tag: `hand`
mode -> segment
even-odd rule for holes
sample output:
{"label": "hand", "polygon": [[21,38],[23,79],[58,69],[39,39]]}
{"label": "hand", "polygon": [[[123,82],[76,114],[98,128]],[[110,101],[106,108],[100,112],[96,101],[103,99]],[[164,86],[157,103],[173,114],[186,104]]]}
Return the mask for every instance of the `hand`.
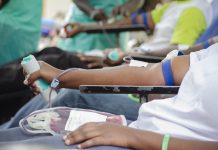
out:
{"label": "hand", "polygon": [[[40,78],[43,79],[49,83],[63,71],[61,70],[60,70],[56,68],[55,68],[48,64],[42,61],[38,61],[38,62],[40,66],[40,70],[33,73],[29,75],[26,75],[26,79],[24,80],[24,84],[30,86],[30,87],[36,95],[37,94],[39,93],[39,89],[36,86],[34,82],[38,79]],[[26,74],[25,72],[24,74]]]}
{"label": "hand", "polygon": [[130,148],[133,146],[130,144],[134,143],[134,142],[137,138],[134,137],[135,133],[135,129],[133,129],[126,127],[112,124],[108,123],[88,123],[84,125],[83,125],[73,132],[72,132],[66,136],[63,137],[64,141],[66,145],[76,144],[80,144],[77,147],[82,149],[94,146],[103,145],[119,146],[122,147]]}
{"label": "hand", "polygon": [[80,55],[76,55],[80,58],[80,60],[86,63],[88,68],[90,69],[97,68],[107,67],[108,65],[107,66],[104,62],[104,58],[95,56],[89,56],[78,54]]}
{"label": "hand", "polygon": [[121,15],[126,17],[130,15],[130,11],[128,10],[131,10],[126,7],[122,6],[119,6],[115,7],[112,11],[112,15],[115,16]]}
{"label": "hand", "polygon": [[64,26],[64,30],[66,34],[66,37],[69,38],[74,36],[83,31],[83,28],[81,24],[77,23],[69,23]]}
{"label": "hand", "polygon": [[96,9],[92,11],[90,15],[91,18],[97,21],[106,21],[107,20],[107,16],[106,15],[102,9]]}
{"label": "hand", "polygon": [[[107,56],[105,60],[104,59],[104,63],[110,66],[113,66],[122,64],[123,60],[123,58],[126,54],[121,50],[123,49],[117,48],[113,49],[105,49],[104,52],[105,56]],[[118,59],[115,61],[110,59],[109,57],[110,53],[114,52],[115,51],[116,51],[118,55]]]}

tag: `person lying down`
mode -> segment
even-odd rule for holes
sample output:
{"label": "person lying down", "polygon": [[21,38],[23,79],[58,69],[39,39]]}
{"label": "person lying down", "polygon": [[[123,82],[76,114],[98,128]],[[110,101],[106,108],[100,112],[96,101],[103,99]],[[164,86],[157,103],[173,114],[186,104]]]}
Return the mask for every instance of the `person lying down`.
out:
{"label": "person lying down", "polygon": [[[59,79],[61,88],[77,88],[81,85],[87,84],[102,85],[170,85],[181,85],[178,94],[174,97],[161,100],[154,100],[148,103],[143,104],[139,110],[138,119],[130,123],[128,127],[123,126],[110,123],[100,122],[94,122],[86,123],[70,133],[63,136],[63,140],[58,136],[51,136],[41,135],[29,136],[25,135],[17,128],[0,131],[0,144],[9,144],[14,142],[23,143],[39,143],[59,148],[65,147],[65,145],[73,145],[83,149],[89,147],[106,145],[116,147],[104,147],[110,149],[122,147],[134,149],[157,150],[162,149],[197,150],[209,149],[214,150],[218,148],[218,133],[217,126],[218,122],[217,118],[218,112],[217,108],[218,104],[217,90],[218,86],[218,69],[217,65],[218,51],[218,43],[206,49],[187,55],[173,58],[172,60],[168,60],[161,63],[153,64],[148,64],[147,67],[138,67],[122,66],[110,68],[91,70],[87,70],[83,69],[75,70],[63,76]],[[35,92],[39,92],[34,85],[34,81],[39,78],[45,79],[48,83],[64,71],[53,67],[43,62],[40,62],[41,70],[30,75],[26,82]],[[105,105],[108,103],[105,100]],[[93,147],[97,149],[100,147]]]}

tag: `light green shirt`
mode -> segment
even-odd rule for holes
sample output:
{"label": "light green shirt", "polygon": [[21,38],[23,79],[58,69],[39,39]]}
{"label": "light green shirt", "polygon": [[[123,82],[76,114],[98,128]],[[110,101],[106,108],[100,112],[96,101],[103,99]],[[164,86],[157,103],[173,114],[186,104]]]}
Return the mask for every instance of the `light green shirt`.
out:
{"label": "light green shirt", "polygon": [[42,5],[42,0],[10,0],[10,2],[4,7],[0,10],[0,31],[1,35],[0,44],[0,65],[11,61],[24,56],[37,50],[40,34],[41,25]]}
{"label": "light green shirt", "polygon": [[[193,45],[198,38],[205,30],[207,26],[204,14],[203,13],[198,7],[189,7],[182,12],[178,20],[174,31],[172,37],[170,41],[172,45],[173,44],[192,45]],[[159,7],[151,12],[153,20],[156,25],[160,22],[162,17],[167,9],[169,8],[171,3],[167,3]],[[180,1],[182,2],[176,2],[179,4],[177,5],[182,4],[187,1]]]}

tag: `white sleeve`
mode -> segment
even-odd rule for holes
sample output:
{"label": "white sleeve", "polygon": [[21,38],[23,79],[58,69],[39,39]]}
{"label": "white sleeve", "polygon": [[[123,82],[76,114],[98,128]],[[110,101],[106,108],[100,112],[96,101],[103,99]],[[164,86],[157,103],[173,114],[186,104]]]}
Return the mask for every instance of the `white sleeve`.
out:
{"label": "white sleeve", "polygon": [[190,66],[191,66],[196,63],[206,58],[211,55],[216,54],[214,53],[218,53],[218,44],[215,44],[206,49],[201,50],[196,52],[192,52],[190,55]]}

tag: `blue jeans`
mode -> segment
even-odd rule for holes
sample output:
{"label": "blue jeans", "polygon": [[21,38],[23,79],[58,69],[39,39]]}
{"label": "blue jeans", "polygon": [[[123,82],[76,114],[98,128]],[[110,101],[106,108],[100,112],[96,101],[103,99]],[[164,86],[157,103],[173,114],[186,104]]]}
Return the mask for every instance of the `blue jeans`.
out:
{"label": "blue jeans", "polygon": [[[121,94],[120,95],[114,94],[85,94],[81,93],[77,90],[67,89],[62,89],[59,93],[55,100],[53,101],[52,106],[55,107],[60,106],[64,106],[73,108],[77,108],[90,109],[99,111],[108,112],[114,114],[121,114],[125,115],[128,120],[132,120],[133,121],[137,119],[139,107],[140,107],[140,104],[129,99],[127,95]],[[47,102],[44,101],[42,97],[39,95],[35,97],[17,112],[17,114],[8,122],[0,126],[0,129],[6,129],[19,126],[18,125],[20,120],[32,112],[43,108],[47,108],[48,106]]]}
{"label": "blue jeans", "polygon": [[[72,145],[68,146],[64,144],[63,140],[61,135],[55,136],[47,135],[43,134],[39,135],[29,135],[23,134],[20,128],[12,128],[14,129],[1,130],[0,133],[0,147],[7,145],[20,144],[35,145],[39,146],[40,145],[46,146],[57,149],[75,149],[76,147],[76,145]],[[96,146],[88,149],[93,150],[127,150],[127,148],[116,147],[112,146]]]}

